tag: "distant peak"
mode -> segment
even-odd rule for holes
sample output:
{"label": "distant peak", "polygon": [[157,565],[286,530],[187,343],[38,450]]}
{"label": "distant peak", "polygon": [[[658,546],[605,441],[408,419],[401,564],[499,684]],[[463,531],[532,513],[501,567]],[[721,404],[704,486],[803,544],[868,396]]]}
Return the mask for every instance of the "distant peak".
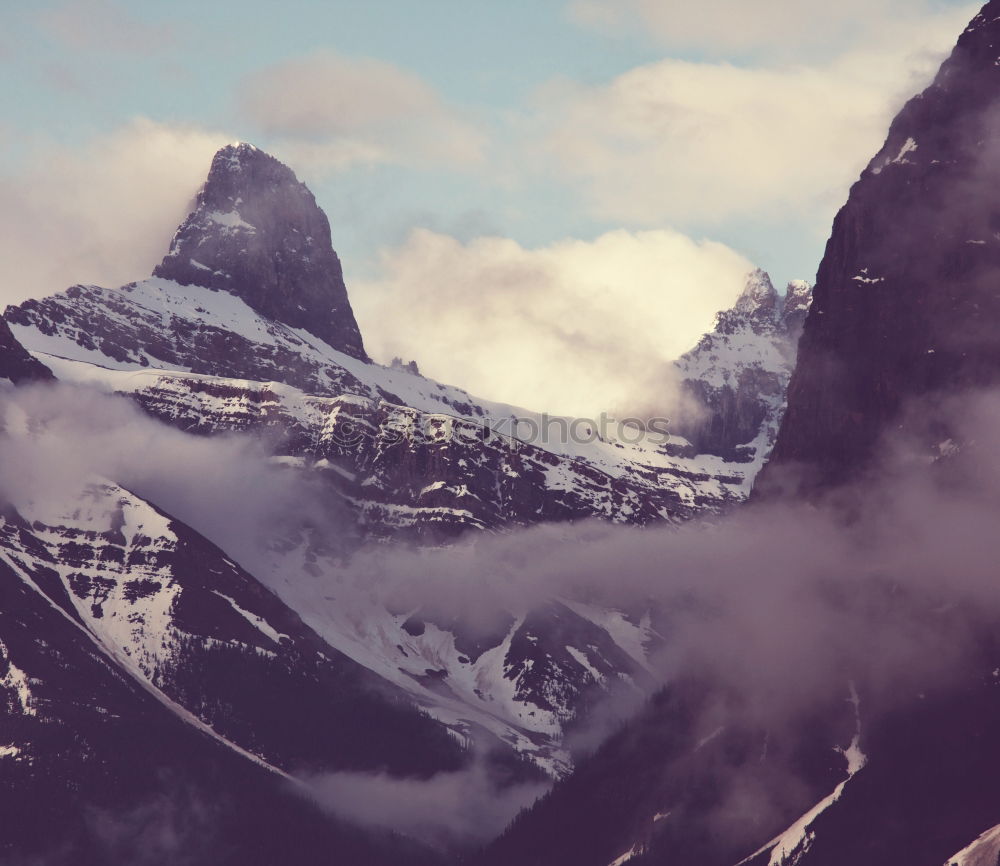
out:
{"label": "distant peak", "polygon": [[779,314],[780,298],[774,287],[768,274],[758,267],[746,276],[744,288],[731,309],[720,312],[717,316],[716,332],[726,334],[731,334],[746,328],[758,333],[773,330]]}
{"label": "distant peak", "polygon": [[804,280],[792,280],[787,285],[782,307],[783,313],[794,307],[808,307],[811,302],[813,288],[812,284]]}
{"label": "distant peak", "polygon": [[757,268],[747,274],[744,287],[733,307],[718,314],[715,331],[721,334],[732,334],[742,331],[751,331],[760,335],[780,332],[792,332],[799,328],[811,302],[812,286],[806,281],[796,280],[789,283],[784,297],[780,296],[766,271]]}
{"label": "distant peak", "polygon": [[234,142],[219,149],[214,156],[212,162],[212,168],[222,168],[226,169],[241,168],[247,163],[257,161],[269,161],[286,168],[289,174],[294,176],[293,172],[268,153],[252,144],[245,142]]}
{"label": "distant peak", "polygon": [[734,309],[740,312],[752,314],[757,313],[770,314],[773,319],[773,312],[777,309],[779,297],[767,272],[757,267],[747,275],[744,288],[735,305]]}
{"label": "distant peak", "polygon": [[793,339],[797,341],[811,305],[813,288],[812,284],[804,280],[793,280],[788,283],[780,311],[780,321],[782,329]]}
{"label": "distant peak", "polygon": [[309,190],[288,166],[250,143],[238,142],[221,147],[213,157],[208,176],[197,197],[195,208],[175,233],[168,253],[153,274],[186,285],[198,285],[232,293],[267,318],[310,332],[338,350],[367,361],[362,340],[348,297],[339,259],[333,248],[328,220]]}

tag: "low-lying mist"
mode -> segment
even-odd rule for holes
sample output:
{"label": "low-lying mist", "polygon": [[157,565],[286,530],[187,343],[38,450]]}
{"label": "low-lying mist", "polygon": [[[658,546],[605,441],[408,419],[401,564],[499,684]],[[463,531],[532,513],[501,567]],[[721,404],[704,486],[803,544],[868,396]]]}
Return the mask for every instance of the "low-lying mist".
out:
{"label": "low-lying mist", "polygon": [[[95,474],[127,487],[198,530],[268,583],[267,551],[305,527],[324,538],[343,581],[337,603],[370,604],[374,598],[397,610],[414,608],[488,632],[500,611],[530,609],[556,597],[581,600],[631,613],[650,612],[662,640],[651,661],[661,683],[702,675],[737,695],[745,717],[770,730],[781,731],[816,707],[843,697],[857,683],[862,727],[873,714],[891,712],[920,690],[956,675],[977,652],[977,628],[1000,619],[1000,436],[1000,393],[977,393],[945,404],[953,436],[933,458],[913,442],[887,441],[881,462],[863,482],[818,501],[755,503],[678,527],[636,529],[595,522],[539,526],[502,533],[470,535],[447,548],[417,549],[402,545],[356,545],[349,517],[317,475],[283,468],[271,461],[266,442],[244,437],[198,438],[153,421],[126,400],[85,388],[51,385],[7,390],[0,394],[0,495],[15,507],[31,502],[61,506]],[[483,840],[540,792],[537,786],[497,792],[478,763],[467,774],[420,781],[339,775],[310,781],[318,799],[350,818],[436,841]],[[595,713],[591,742],[614,727],[632,706]]]}

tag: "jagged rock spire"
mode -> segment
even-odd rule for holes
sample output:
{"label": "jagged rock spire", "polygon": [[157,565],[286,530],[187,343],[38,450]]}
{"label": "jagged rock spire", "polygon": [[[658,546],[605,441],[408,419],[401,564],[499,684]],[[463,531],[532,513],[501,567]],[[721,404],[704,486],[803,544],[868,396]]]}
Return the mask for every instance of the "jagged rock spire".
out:
{"label": "jagged rock spire", "polygon": [[195,208],[176,232],[167,255],[154,271],[154,276],[231,292],[264,316],[314,334],[338,350],[367,361],[362,339],[349,301],[340,262],[332,246],[329,222],[306,186],[283,163],[252,145],[241,143],[223,147],[214,156],[208,178],[197,197]]}
{"label": "jagged rock spire", "polygon": [[795,349],[811,295],[811,285],[803,280],[790,283],[785,298],[778,295],[768,274],[759,268],[747,275],[745,287],[733,307],[717,314],[715,329],[702,337],[697,346],[676,362],[683,397],[672,426],[673,431],[688,440],[699,453],[715,454],[727,460],[748,463],[761,457],[773,441],[783,406],[783,396],[795,357]]}

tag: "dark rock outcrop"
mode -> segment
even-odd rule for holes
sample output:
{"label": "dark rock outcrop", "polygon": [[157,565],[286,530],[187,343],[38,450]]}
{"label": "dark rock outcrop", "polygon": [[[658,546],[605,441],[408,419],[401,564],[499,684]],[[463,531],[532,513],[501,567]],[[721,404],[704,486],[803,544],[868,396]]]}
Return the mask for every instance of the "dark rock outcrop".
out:
{"label": "dark rock outcrop", "polygon": [[0,319],[0,378],[5,378],[16,384],[28,382],[52,380],[54,376],[47,367],[35,358],[20,344],[11,331],[9,326],[5,320]]}
{"label": "dark rock outcrop", "polygon": [[906,411],[917,399],[925,403],[937,394],[1000,383],[1000,212],[996,191],[1000,181],[1000,158],[996,136],[1000,123],[1000,0],[991,0],[965,31],[929,88],[907,103],[892,124],[886,143],[861,175],[835,222],[818,275],[812,306],[801,339],[798,364],[788,389],[788,406],[770,462],[758,480],[756,491],[763,493],[792,485],[814,491],[844,483],[869,465],[880,440],[889,428],[920,436],[930,448],[949,437],[946,417],[931,423],[926,410],[914,414]]}
{"label": "dark rock outcrop", "polygon": [[197,196],[195,209],[179,227],[167,255],[154,271],[154,276],[231,292],[245,301],[249,306],[270,319],[305,330],[352,357],[367,360],[361,336],[347,294],[340,261],[332,246],[329,222],[306,186],[280,161],[247,143],[226,146],[216,153],[207,180]]}

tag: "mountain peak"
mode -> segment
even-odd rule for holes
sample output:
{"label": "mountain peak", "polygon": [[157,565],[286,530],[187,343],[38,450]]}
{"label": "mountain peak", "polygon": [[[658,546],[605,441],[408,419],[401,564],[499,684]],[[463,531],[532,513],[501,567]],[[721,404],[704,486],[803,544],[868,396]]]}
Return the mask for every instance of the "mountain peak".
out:
{"label": "mountain peak", "polygon": [[793,280],[788,283],[780,312],[780,322],[781,328],[796,344],[800,335],[811,304],[813,287],[807,280]]}
{"label": "mountain peak", "polygon": [[741,328],[748,327],[756,333],[773,331],[777,321],[781,303],[781,299],[774,287],[769,276],[764,270],[757,268],[747,275],[744,289],[731,309],[718,313],[716,329],[717,333],[730,334]]}
{"label": "mountain peak", "polygon": [[736,309],[747,312],[755,312],[760,309],[773,308],[777,303],[778,295],[767,272],[760,268],[756,268],[747,275],[744,288],[735,305]]}
{"label": "mountain peak", "polygon": [[311,333],[338,350],[359,359],[368,360],[348,297],[340,261],[332,246],[329,222],[312,194],[291,169],[266,152],[244,141],[224,146],[214,155],[206,182],[197,195],[195,207],[175,233],[169,251],[153,274],[186,285],[195,285],[231,292],[264,316]]}

